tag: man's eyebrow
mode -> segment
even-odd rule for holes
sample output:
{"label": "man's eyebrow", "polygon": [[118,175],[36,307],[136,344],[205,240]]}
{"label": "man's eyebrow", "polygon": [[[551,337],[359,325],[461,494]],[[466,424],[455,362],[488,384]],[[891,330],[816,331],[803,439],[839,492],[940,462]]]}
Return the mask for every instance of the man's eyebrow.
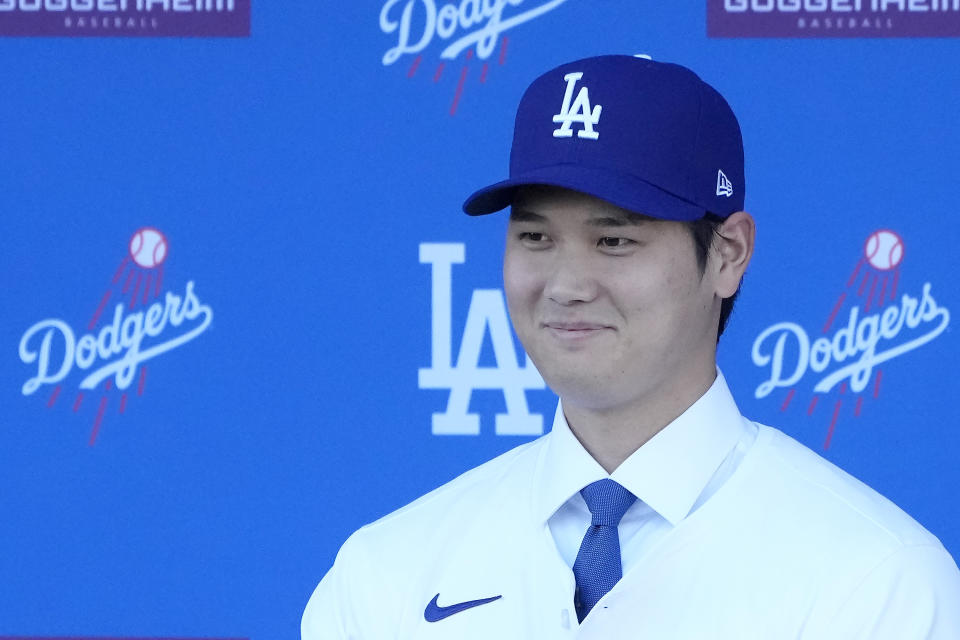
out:
{"label": "man's eyebrow", "polygon": [[510,220],[514,222],[546,222],[547,218],[544,216],[525,209],[514,206],[515,207],[511,207]]}
{"label": "man's eyebrow", "polygon": [[[628,214],[601,215],[589,218],[585,223],[588,227],[613,227],[640,226],[650,221],[652,219],[644,215],[628,213]],[[521,207],[515,206],[511,208],[510,220],[514,222],[538,222],[543,223],[549,221],[547,217]]]}
{"label": "man's eyebrow", "polygon": [[589,218],[584,224],[593,227],[613,227],[636,226],[641,226],[650,220],[647,216],[632,214],[627,215],[601,216]]}

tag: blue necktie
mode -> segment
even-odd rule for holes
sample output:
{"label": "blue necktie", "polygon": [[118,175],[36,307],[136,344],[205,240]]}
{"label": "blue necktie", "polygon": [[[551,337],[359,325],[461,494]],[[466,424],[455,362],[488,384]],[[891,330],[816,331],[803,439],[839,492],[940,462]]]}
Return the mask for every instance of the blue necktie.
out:
{"label": "blue necktie", "polygon": [[618,532],[618,525],[624,514],[637,498],[627,489],[610,479],[604,479],[590,484],[580,491],[592,515],[592,522],[583,539],[573,569],[577,586],[575,604],[579,622],[583,620],[593,607],[622,577],[622,570]]}

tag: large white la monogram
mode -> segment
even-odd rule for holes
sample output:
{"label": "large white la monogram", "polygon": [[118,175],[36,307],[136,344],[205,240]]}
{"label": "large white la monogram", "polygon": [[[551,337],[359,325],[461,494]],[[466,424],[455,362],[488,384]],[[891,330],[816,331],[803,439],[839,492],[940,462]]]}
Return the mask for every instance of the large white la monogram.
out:
{"label": "large white la monogram", "polygon": [[[530,412],[524,391],[545,389],[545,383],[527,355],[521,367],[518,363],[502,291],[479,289],[473,291],[456,363],[452,360],[452,265],[465,262],[465,245],[461,243],[421,243],[420,248],[420,262],[431,264],[432,334],[432,362],[430,367],[418,369],[418,385],[420,389],[446,389],[450,391],[445,412],[432,414],[432,431],[433,435],[476,435],[480,433],[480,415],[468,412],[472,393],[476,390],[501,390],[504,396],[507,412],[495,415],[495,433],[499,435],[540,435],[543,431],[543,415]],[[490,336],[497,365],[493,367],[479,367],[482,344],[487,331]]]}
{"label": "large white la monogram", "polygon": [[572,137],[573,133],[571,127],[574,122],[580,122],[584,127],[577,132],[578,137],[596,140],[600,134],[592,128],[598,124],[602,106],[597,104],[591,108],[587,87],[583,85],[571,107],[571,101],[576,82],[582,78],[583,72],[573,72],[565,75],[564,79],[567,84],[560,113],[553,116],[553,123],[562,123],[561,127],[553,131],[553,137]]}

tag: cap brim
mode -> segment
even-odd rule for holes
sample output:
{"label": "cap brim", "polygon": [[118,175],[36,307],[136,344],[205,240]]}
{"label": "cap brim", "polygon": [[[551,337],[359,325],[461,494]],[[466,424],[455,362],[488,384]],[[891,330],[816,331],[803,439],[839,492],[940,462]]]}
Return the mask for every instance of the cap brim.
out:
{"label": "cap brim", "polygon": [[706,208],[678,197],[637,177],[615,173],[601,169],[572,165],[557,165],[536,169],[478,190],[463,203],[463,211],[469,215],[483,215],[499,211],[512,204],[518,188],[530,185],[542,185],[566,188],[599,198],[635,213],[668,220],[689,221],[699,219],[707,212]]}

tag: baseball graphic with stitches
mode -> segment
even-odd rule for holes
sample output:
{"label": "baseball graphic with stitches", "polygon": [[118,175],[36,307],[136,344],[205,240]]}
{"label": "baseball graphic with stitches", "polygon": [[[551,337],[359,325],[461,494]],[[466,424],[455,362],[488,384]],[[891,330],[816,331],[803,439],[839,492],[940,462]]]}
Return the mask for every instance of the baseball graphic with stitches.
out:
{"label": "baseball graphic with stitches", "polygon": [[140,266],[146,268],[153,268],[163,263],[166,257],[168,248],[165,236],[159,230],[149,227],[144,227],[135,232],[130,242],[129,249],[131,258]]}
{"label": "baseball graphic with stitches", "polygon": [[147,269],[151,269],[163,263],[167,256],[167,240],[162,233],[151,227],[145,227],[135,232],[130,240],[130,257],[139,265]]}
{"label": "baseball graphic with stitches", "polygon": [[864,247],[865,256],[870,265],[879,270],[889,270],[898,266],[903,259],[904,251],[903,241],[898,234],[888,230],[878,230],[869,236]]}

